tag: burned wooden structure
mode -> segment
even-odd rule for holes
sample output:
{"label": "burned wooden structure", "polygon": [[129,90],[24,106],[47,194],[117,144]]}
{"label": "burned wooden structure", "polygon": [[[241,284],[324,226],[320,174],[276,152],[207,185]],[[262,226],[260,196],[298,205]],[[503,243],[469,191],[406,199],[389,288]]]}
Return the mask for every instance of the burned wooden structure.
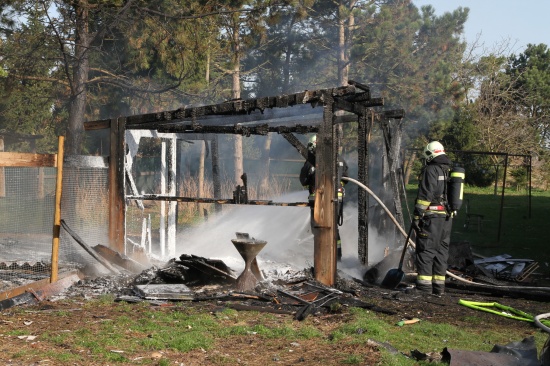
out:
{"label": "burned wooden structure", "polygon": [[[205,202],[219,204],[227,204],[297,206],[308,206],[307,202],[284,203],[249,199],[246,193],[246,173],[242,177],[244,184],[232,198],[221,198],[218,158],[218,134],[229,134],[247,136],[274,133],[280,134],[306,158],[307,149],[294,134],[317,133],[316,166],[316,194],[313,217],[314,224],[314,266],[316,279],[326,285],[333,285],[336,278],[336,254],[337,198],[338,178],[337,165],[342,136],[341,123],[358,122],[357,146],[358,150],[358,181],[368,185],[368,144],[371,132],[375,124],[381,128],[385,145],[391,189],[396,198],[394,207],[398,220],[402,220],[397,178],[399,147],[401,140],[401,124],[404,114],[403,110],[381,110],[383,99],[372,97],[369,87],[358,82],[350,81],[348,86],[283,95],[243,100],[233,100],[218,104],[184,108],[180,109],[85,123],[85,130],[110,129],[109,199],[110,203],[109,237],[111,248],[124,254],[125,238],[125,207],[127,200],[154,200],[172,202]],[[214,198],[200,197],[177,197],[174,191],[165,195],[126,194],[127,179],[125,158],[127,145],[125,132],[129,130],[153,130],[159,133],[184,134],[197,139],[207,140],[211,142]],[[365,191],[359,190],[358,255],[361,263],[368,264],[368,197]]]}

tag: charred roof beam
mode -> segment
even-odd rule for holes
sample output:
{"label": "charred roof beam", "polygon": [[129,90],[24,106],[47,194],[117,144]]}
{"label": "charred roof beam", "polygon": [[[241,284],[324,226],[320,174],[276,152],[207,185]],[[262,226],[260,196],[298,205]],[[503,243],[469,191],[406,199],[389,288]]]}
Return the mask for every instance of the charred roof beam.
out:
{"label": "charred roof beam", "polygon": [[307,126],[303,125],[270,127],[268,124],[252,125],[242,125],[238,124],[231,126],[206,126],[198,124],[180,124],[178,125],[162,126],[157,126],[157,131],[167,133],[204,133],[227,134],[231,134],[247,136],[256,135],[266,135],[271,132],[282,134],[283,133],[291,133],[293,132],[302,134],[311,133],[315,133],[319,130],[317,126]]}
{"label": "charred roof beam", "polygon": [[364,91],[368,92],[370,91],[370,87],[366,85],[353,80],[348,80],[348,84],[355,86],[355,87]]}
{"label": "charred roof beam", "polygon": [[397,109],[395,110],[387,110],[382,112],[381,114],[382,118],[387,119],[400,119],[404,118],[405,114],[405,111],[402,109]]}
{"label": "charred roof beam", "polygon": [[335,107],[342,110],[361,116],[360,115],[364,114],[365,108],[380,106],[384,106],[384,102],[383,98],[372,98],[368,100],[361,102],[351,101],[348,99],[335,98]]}
{"label": "charred roof beam", "polygon": [[243,115],[249,114],[259,109],[263,114],[264,109],[284,108],[302,104],[310,104],[314,107],[323,103],[327,94],[336,97],[342,97],[355,94],[355,86],[347,86],[338,88],[310,91],[273,97],[267,97],[244,100],[234,100],[218,104],[198,107],[186,108],[170,111],[133,116],[127,117],[127,128],[133,128],[137,125],[143,124],[146,125],[152,122],[174,122],[189,119],[215,115],[220,116]]}

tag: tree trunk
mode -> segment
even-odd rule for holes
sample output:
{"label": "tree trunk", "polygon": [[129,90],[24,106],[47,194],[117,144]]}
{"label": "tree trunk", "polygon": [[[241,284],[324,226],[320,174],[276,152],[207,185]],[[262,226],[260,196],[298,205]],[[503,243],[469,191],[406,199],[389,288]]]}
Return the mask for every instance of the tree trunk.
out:
{"label": "tree trunk", "polygon": [[261,179],[260,183],[259,196],[260,199],[265,199],[269,196],[270,159],[270,148],[272,136],[271,134],[267,134],[262,151],[260,165],[261,172],[260,173]]}
{"label": "tree trunk", "polygon": [[[206,150],[206,146],[207,142],[206,140],[199,142],[201,143],[200,152],[199,162],[198,181],[198,197],[205,197],[204,190],[205,163]],[[201,204],[197,202],[196,210],[197,208],[197,212],[200,216],[200,208]]]}
{"label": "tree trunk", "polygon": [[87,0],[80,0],[75,6],[76,22],[75,57],[73,72],[73,79],[71,83],[71,97],[69,110],[68,126],[66,144],[67,142],[66,150],[67,154],[80,154],[83,146],[84,136],[84,126],[83,126],[87,97],[87,88],[86,84],[88,80],[89,66],[89,58],[90,40],[88,26],[88,7]]}
{"label": "tree trunk", "polygon": [[293,32],[293,27],[295,23],[295,17],[293,16],[292,20],[287,30],[286,39],[287,40],[286,45],[286,50],[285,61],[283,65],[283,78],[282,93],[289,93],[290,85],[290,72],[291,56],[292,52],[291,49],[294,42],[294,37],[292,36]]}
{"label": "tree trunk", "polygon": [[[238,14],[234,17],[233,38],[233,47],[234,51],[233,56],[232,91],[232,99],[240,99],[240,92],[241,88],[240,83],[240,68],[241,52],[239,30],[239,23]],[[236,184],[241,184],[241,176],[244,174],[243,161],[242,135],[234,135],[234,160],[235,180]]]}
{"label": "tree trunk", "polygon": [[205,79],[206,85],[209,85],[210,79],[210,67],[211,57],[210,50],[208,50],[207,53],[206,66],[205,75]]}
{"label": "tree trunk", "polygon": [[346,65],[346,54],[345,49],[346,45],[345,22],[343,11],[345,5],[342,0],[340,0],[338,11],[338,66],[337,64],[338,72],[338,84],[342,86],[347,84]]}
{"label": "tree trunk", "polygon": [[[355,1],[351,1],[348,9],[343,0],[340,0],[338,11],[338,53],[338,81],[339,85],[344,86],[348,85],[349,73],[350,66],[349,61],[349,51],[352,40],[352,29],[355,23],[355,19],[352,11],[355,5]],[[347,12],[350,15],[346,15]]]}
{"label": "tree trunk", "polygon": [[412,152],[409,158],[406,162],[405,168],[404,181],[405,186],[409,184],[411,172],[412,172],[412,168],[416,159],[416,152]]}

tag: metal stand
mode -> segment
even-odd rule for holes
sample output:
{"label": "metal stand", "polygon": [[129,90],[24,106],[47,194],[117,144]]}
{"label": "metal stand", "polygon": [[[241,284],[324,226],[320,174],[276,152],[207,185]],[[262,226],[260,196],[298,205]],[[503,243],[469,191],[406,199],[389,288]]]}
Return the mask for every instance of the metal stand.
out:
{"label": "metal stand", "polygon": [[258,254],[267,243],[266,241],[251,239],[240,238],[231,240],[239,253],[243,258],[245,262],[245,268],[236,281],[236,287],[238,291],[244,292],[253,290],[258,280],[252,269],[252,263]]}

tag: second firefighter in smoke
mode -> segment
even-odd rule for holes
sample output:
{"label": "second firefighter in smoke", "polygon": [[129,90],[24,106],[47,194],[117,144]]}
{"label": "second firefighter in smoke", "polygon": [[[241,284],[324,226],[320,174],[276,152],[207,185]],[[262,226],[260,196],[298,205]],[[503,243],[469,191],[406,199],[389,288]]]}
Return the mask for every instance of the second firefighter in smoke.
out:
{"label": "second firefighter in smoke", "polygon": [[[311,211],[311,226],[313,231],[313,218],[315,195],[315,166],[316,162],[315,157],[317,141],[317,136],[315,135],[310,138],[307,148],[308,148],[308,154],[305,162],[301,169],[299,178],[302,185],[309,193],[308,200]],[[348,182],[340,180],[338,188],[338,203],[336,235],[337,241],[337,258],[339,262],[342,257],[342,246],[339,228],[337,228],[343,224],[343,208],[345,193],[344,185]],[[338,177],[348,177],[348,168],[347,163],[343,160],[339,158],[338,165]]]}

